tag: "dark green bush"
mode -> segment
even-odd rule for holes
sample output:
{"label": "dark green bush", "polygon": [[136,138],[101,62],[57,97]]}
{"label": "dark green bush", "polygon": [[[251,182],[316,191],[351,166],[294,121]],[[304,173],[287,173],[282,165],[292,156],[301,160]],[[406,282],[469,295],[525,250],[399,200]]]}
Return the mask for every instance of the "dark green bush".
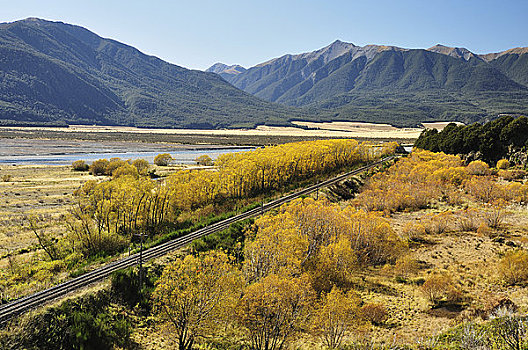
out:
{"label": "dark green bush", "polygon": [[129,343],[131,328],[129,321],[110,307],[108,292],[104,291],[65,301],[58,306],[49,308],[38,314],[25,319],[12,330],[7,336],[0,338],[0,346],[7,346],[11,349],[20,349],[35,350],[39,349],[62,350],[78,349],[91,350],[109,350],[117,346],[124,346]]}

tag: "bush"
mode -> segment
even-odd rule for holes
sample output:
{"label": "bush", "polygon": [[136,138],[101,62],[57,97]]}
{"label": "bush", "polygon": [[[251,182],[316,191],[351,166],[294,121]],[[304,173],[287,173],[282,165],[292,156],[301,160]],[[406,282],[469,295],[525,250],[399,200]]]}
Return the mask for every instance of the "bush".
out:
{"label": "bush", "polygon": [[89,168],[91,174],[96,175],[107,175],[107,169],[110,162],[106,159],[100,159],[95,161],[94,161]]}
{"label": "bush", "polygon": [[408,222],[404,227],[402,231],[402,238],[408,241],[409,242],[421,242],[425,240],[424,236],[426,235],[426,231],[425,227],[421,224],[420,223]]}
{"label": "bush", "polygon": [[451,214],[448,212],[438,214],[434,215],[429,215],[425,221],[425,226],[424,224],[425,232],[428,234],[436,235],[440,235],[446,232],[449,228],[449,224],[451,220]]}
{"label": "bush", "polygon": [[140,175],[147,175],[149,167],[149,162],[144,159],[137,159],[133,161],[132,164],[137,170]]}
{"label": "bush", "polygon": [[137,306],[139,306],[145,311],[149,312],[151,308],[150,297],[154,287],[154,283],[149,273],[144,268],[143,286],[139,286],[139,271],[136,269],[129,268],[124,270],[119,270],[113,273],[111,277],[111,292],[118,300],[130,308]]}
{"label": "bush", "polygon": [[496,167],[498,169],[508,169],[510,166],[510,162],[506,159],[502,159],[497,162]]}
{"label": "bush", "polygon": [[63,350],[72,349],[96,349],[109,350],[115,348],[115,345],[123,347],[128,343],[131,332],[131,325],[124,317],[111,311],[108,295],[105,291],[65,301],[58,306],[50,308],[24,321],[18,325],[12,336],[11,348]]}
{"label": "bush", "polygon": [[437,306],[442,303],[451,303],[459,301],[461,299],[460,294],[456,289],[450,276],[442,274],[439,274],[429,277],[423,284],[420,289],[425,298],[435,306]]}
{"label": "bush", "polygon": [[397,260],[394,269],[397,278],[398,278],[402,281],[406,281],[406,279],[415,274],[419,269],[419,264],[417,260],[413,259],[407,255]]}
{"label": "bush", "polygon": [[118,178],[126,175],[131,176],[136,179],[140,177],[139,176],[137,168],[127,163],[124,163],[123,165],[113,170],[112,175],[113,179]]}
{"label": "bush", "polygon": [[512,171],[506,170],[501,170],[503,169],[499,170],[497,174],[498,176],[506,181],[512,181],[514,178],[514,174]]}
{"label": "bush", "polygon": [[173,159],[171,155],[167,153],[162,153],[164,154],[158,154],[154,159],[154,164],[158,165],[159,166],[168,166]]}
{"label": "bush", "polygon": [[202,155],[198,157],[195,160],[198,166],[199,165],[205,166],[209,166],[213,165],[213,162],[209,155]]}
{"label": "bush", "polygon": [[108,175],[113,175],[114,171],[120,167],[130,165],[129,163],[119,158],[111,158],[107,166],[105,174]]}
{"label": "bush", "polygon": [[489,167],[486,163],[482,161],[477,160],[469,163],[469,164],[466,168],[467,172],[471,175],[476,175],[480,176],[485,175],[489,175],[490,171]]}
{"label": "bush", "polygon": [[77,160],[72,163],[72,169],[75,171],[87,171],[89,168],[88,164],[83,160]]}
{"label": "bush", "polygon": [[524,250],[516,250],[507,252],[504,257],[500,261],[498,267],[498,271],[499,275],[506,284],[512,285],[522,283],[528,281],[528,253]]}
{"label": "bush", "polygon": [[388,318],[388,313],[384,305],[377,303],[369,303],[361,307],[361,314],[364,319],[370,322],[375,325],[380,325],[386,322]]}
{"label": "bush", "polygon": [[461,212],[460,213],[457,222],[459,230],[463,232],[475,232],[477,231],[479,226],[478,221],[478,214],[476,210],[472,209],[467,209]]}

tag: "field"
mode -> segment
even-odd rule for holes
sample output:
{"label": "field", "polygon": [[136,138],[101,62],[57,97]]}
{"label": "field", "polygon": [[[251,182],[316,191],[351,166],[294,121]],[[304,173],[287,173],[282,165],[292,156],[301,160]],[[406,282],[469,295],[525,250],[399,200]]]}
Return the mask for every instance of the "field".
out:
{"label": "field", "polygon": [[[17,127],[0,127],[0,137],[45,138],[43,139],[90,140],[102,141],[109,140],[152,142],[194,145],[208,144],[213,145],[267,145],[306,140],[311,140],[331,138],[353,138],[359,140],[392,141],[396,140],[406,143],[411,143],[417,139],[422,130],[417,128],[408,128],[402,129],[383,124],[357,123],[347,123],[343,122],[325,123],[295,122],[295,123],[306,128],[271,126],[259,126],[254,129],[237,129],[203,130],[179,129],[148,129],[128,127],[90,126],[71,126],[67,128]],[[321,128],[327,125],[332,127]]]}

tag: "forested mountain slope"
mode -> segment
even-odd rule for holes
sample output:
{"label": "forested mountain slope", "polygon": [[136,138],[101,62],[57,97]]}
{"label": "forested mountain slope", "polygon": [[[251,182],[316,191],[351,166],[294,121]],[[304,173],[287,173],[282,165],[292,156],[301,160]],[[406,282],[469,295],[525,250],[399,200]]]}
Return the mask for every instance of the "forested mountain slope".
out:
{"label": "forested mountain slope", "polygon": [[280,124],[295,113],[290,109],[266,102],[237,89],[215,74],[186,69],[142,53],[136,49],[113,40],[101,38],[83,27],[31,18],[21,21],[0,24],[0,124],[91,124],[205,128],[243,126],[253,126],[260,123]]}
{"label": "forested mountain slope", "polygon": [[363,47],[337,41],[317,51],[294,55],[286,55],[257,65],[237,74],[227,74],[220,70],[223,77],[237,87],[266,100],[292,106],[304,106],[316,111],[333,111],[335,119],[350,120],[383,121],[398,125],[407,125],[426,120],[456,120],[471,122],[502,113],[526,113],[528,97],[528,55],[523,48],[490,55],[477,55],[466,49],[436,45],[426,50],[418,49],[407,49],[391,46],[368,45]]}

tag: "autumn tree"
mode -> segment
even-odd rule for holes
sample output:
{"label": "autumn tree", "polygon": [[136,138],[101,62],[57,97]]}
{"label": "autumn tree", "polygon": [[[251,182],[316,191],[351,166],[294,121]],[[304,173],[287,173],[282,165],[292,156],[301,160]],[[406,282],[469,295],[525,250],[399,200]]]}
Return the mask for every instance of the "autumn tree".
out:
{"label": "autumn tree", "polygon": [[110,162],[106,159],[100,159],[93,161],[89,168],[91,174],[96,175],[106,175],[107,173],[107,168]]}
{"label": "autumn tree", "polygon": [[329,293],[323,294],[321,298],[317,303],[314,310],[310,328],[313,334],[320,337],[325,345],[332,350],[340,347],[345,336],[355,329],[363,323],[361,316],[360,308],[361,298],[353,291],[344,292],[335,287]]}
{"label": "autumn tree", "polygon": [[314,293],[306,279],[302,277],[295,278],[283,277],[271,274],[261,280],[246,287],[243,294],[235,310],[238,323],[247,331],[250,339],[250,349],[255,350],[279,350],[284,348],[289,340],[299,331],[300,327],[307,319],[314,297]]}
{"label": "autumn tree", "polygon": [[171,161],[173,160],[172,156],[168,153],[163,153],[155,156],[154,160],[154,164],[155,164],[159,166],[168,166]]}
{"label": "autumn tree", "polygon": [[143,159],[137,159],[132,162],[132,165],[135,167],[140,175],[146,175],[148,171],[149,167],[149,163],[147,160]]}
{"label": "autumn tree", "polygon": [[188,254],[184,259],[178,259],[174,262],[166,266],[161,277],[157,282],[153,297],[155,307],[161,319],[167,322],[173,330],[180,350],[191,350],[197,338],[213,334],[217,327],[223,325],[223,321],[228,318],[236,302],[241,284],[238,272],[232,263],[232,259],[222,252],[213,251],[196,257]]}
{"label": "autumn tree", "polygon": [[426,298],[429,301],[435,306],[443,302],[455,302],[459,300],[461,296],[459,291],[456,288],[451,277],[445,274],[435,274],[427,279],[421,287],[420,289],[423,294]]}
{"label": "autumn tree", "polygon": [[209,166],[213,165],[213,162],[210,156],[208,155],[202,155],[198,157],[195,160],[198,166],[199,165],[205,166]]}

